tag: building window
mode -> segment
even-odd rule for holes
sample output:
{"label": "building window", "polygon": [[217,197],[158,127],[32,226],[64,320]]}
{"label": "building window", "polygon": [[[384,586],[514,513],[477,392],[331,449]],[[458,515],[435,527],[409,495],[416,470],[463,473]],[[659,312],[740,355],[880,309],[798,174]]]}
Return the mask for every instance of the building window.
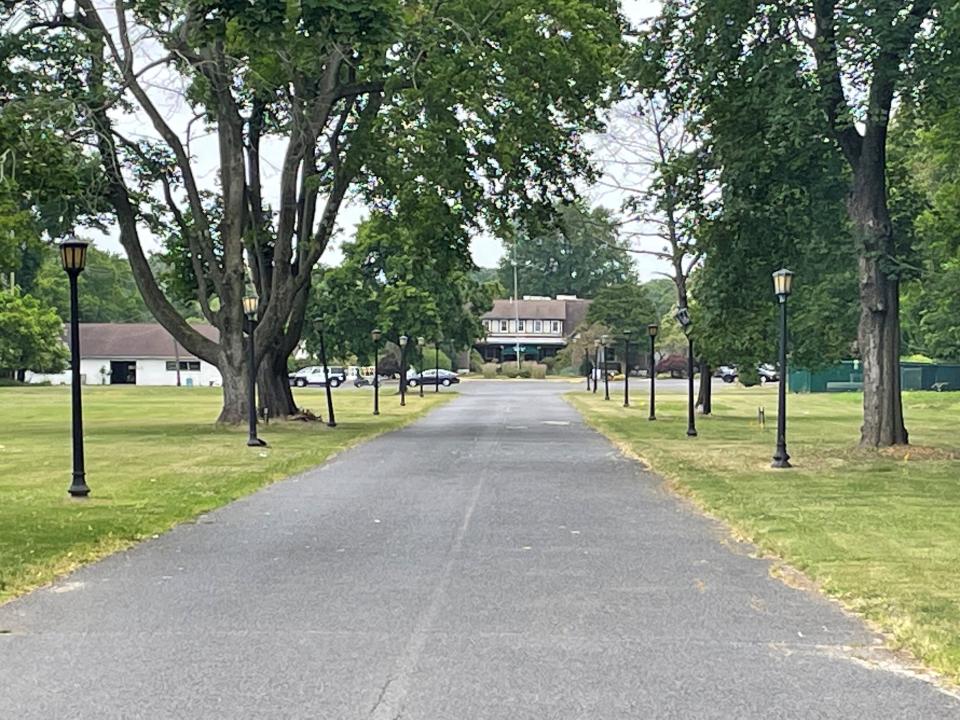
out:
{"label": "building window", "polygon": [[535,320],[534,323],[534,333],[542,333],[542,322],[539,320]]}
{"label": "building window", "polygon": [[[200,361],[180,361],[180,371],[185,371],[200,372]],[[166,370],[170,372],[175,372],[177,369],[177,361],[166,361]]]}
{"label": "building window", "polygon": [[525,332],[525,321],[521,319],[522,320],[518,320],[518,332]]}
{"label": "building window", "polygon": [[559,321],[551,321],[551,332],[554,334],[560,334],[561,330]]}
{"label": "building window", "polygon": [[507,333],[508,331],[508,321],[506,320],[500,320],[500,332],[503,333]]}

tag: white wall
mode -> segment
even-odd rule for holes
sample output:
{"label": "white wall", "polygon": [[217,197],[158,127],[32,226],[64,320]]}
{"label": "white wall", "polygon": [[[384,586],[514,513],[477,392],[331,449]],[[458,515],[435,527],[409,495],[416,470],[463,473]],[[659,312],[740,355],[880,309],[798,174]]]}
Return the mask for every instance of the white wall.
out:
{"label": "white wall", "polygon": [[[175,371],[166,369],[166,360],[147,359],[136,361],[136,384],[152,386],[175,386],[177,375]],[[216,386],[222,385],[222,376],[216,367],[204,361],[200,361],[200,371],[180,370],[181,384],[186,387],[189,380],[192,385],[206,387],[212,383]],[[83,358],[80,364],[80,370],[86,384],[91,385],[110,384],[110,375],[101,374],[101,369],[110,370],[110,360],[98,358]],[[53,384],[70,384],[70,372],[54,374],[37,374],[28,372],[26,378],[28,383],[36,383],[49,382]]]}

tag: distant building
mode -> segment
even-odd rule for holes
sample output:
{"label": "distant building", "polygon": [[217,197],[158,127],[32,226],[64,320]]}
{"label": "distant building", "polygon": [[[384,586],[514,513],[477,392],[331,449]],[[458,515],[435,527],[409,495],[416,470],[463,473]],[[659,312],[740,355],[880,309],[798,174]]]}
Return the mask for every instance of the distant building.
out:
{"label": "distant building", "polygon": [[539,360],[556,355],[559,350],[566,346],[578,327],[586,317],[591,301],[571,295],[558,295],[556,299],[538,296],[525,296],[520,300],[507,299],[495,300],[493,308],[481,317],[486,336],[474,345],[486,361],[499,362],[516,360],[518,345],[522,360]]}
{"label": "distant building", "polygon": [[[221,374],[216,367],[196,357],[187,351],[159,324],[142,323],[120,324],[94,323],[81,323],[79,327],[81,359],[80,366],[81,379],[84,384],[169,386],[178,384],[178,369],[180,384],[184,386],[219,386],[222,382]],[[70,384],[70,371],[54,375],[27,373],[27,381],[37,383]],[[215,341],[219,338],[218,329],[206,323],[192,326],[204,336]]]}

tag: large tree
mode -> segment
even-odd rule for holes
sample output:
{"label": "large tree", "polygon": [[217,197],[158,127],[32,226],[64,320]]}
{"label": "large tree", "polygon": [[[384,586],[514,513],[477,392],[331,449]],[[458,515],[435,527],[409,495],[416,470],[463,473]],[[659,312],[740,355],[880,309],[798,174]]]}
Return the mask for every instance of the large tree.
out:
{"label": "large tree", "polygon": [[505,242],[505,253],[501,261],[499,277],[501,284],[511,292],[514,287],[514,266],[519,296],[530,295],[554,297],[560,294],[571,294],[590,299],[603,287],[637,280],[626,241],[619,233],[619,225],[612,212],[604,208],[588,209],[582,201],[561,207],[544,218],[534,218],[518,229],[513,228]]}
{"label": "large tree", "polygon": [[[77,142],[95,143],[108,185],[107,194],[137,283],[151,312],[189,351],[219,366],[224,379],[222,421],[237,422],[244,418],[246,377],[242,296],[253,288],[259,294],[262,312],[255,339],[263,398],[275,417],[295,410],[286,380],[286,359],[300,340],[314,268],[334,234],[341,204],[350,191],[362,194],[369,202],[390,204],[413,186],[463,206],[465,215],[501,223],[520,206],[573,196],[575,179],[589,170],[582,132],[598,128],[598,111],[616,95],[622,22],[614,0],[518,0],[503,7],[461,0],[439,3],[414,0],[214,2],[210,0],[152,0],[108,6],[89,0],[68,4],[32,0],[19,5],[21,35],[79,36],[87,43],[77,71],[82,88],[69,88],[82,126]],[[146,227],[163,240],[183,284],[192,287],[204,317],[219,329],[219,342],[205,338],[188,324],[151,270],[142,240]],[[216,138],[212,167],[196,153],[199,129]],[[129,132],[131,111],[150,127],[150,139]],[[170,100],[190,109],[181,122],[169,112]],[[277,181],[268,180],[267,162],[280,166]],[[214,169],[215,186],[202,179]],[[529,67],[539,68],[532,82]]]}
{"label": "large tree", "polygon": [[[85,270],[78,278],[79,291],[83,299],[79,308],[80,322],[116,323],[149,322],[152,317],[139,293],[128,263],[122,256],[91,246],[88,250]],[[69,320],[69,281],[61,266],[59,255],[49,251],[34,283],[32,294],[55,308],[64,323]]]}
{"label": "large tree", "polygon": [[586,316],[586,322],[590,324],[599,323],[618,335],[629,331],[635,339],[645,335],[649,324],[657,322],[659,318],[657,311],[644,286],[636,283],[626,283],[601,289],[595,296]]}
{"label": "large tree", "polygon": [[67,353],[62,338],[62,324],[54,309],[28,295],[22,294],[18,289],[0,290],[0,375],[12,375],[23,381],[23,371],[60,372],[65,365]]}
{"label": "large tree", "polygon": [[[651,59],[668,83],[680,87],[685,96],[697,98],[708,115],[711,107],[730,111],[743,105],[728,81],[772,49],[788,51],[805,93],[816,100],[821,111],[820,134],[832,142],[851,172],[847,213],[850,223],[850,241],[857,251],[860,312],[858,342],[864,370],[864,410],[861,445],[875,446],[907,443],[908,435],[903,421],[899,369],[900,342],[898,253],[887,203],[887,133],[894,102],[929,41],[937,37],[948,3],[925,0],[905,2],[834,0],[793,0],[777,3],[744,3],[733,0],[672,0],[666,3],[651,35]],[[793,109],[788,106],[779,106],[780,117],[789,122]],[[745,133],[741,141],[747,145],[754,140]]]}
{"label": "large tree", "polygon": [[456,212],[438,199],[424,198],[414,210],[404,207],[396,214],[378,212],[359,226],[354,240],[343,245],[344,259],[338,267],[316,271],[319,276],[308,310],[308,319],[319,323],[306,328],[307,348],[317,349],[316,329],[326,329],[327,351],[334,356],[352,354],[372,361],[371,329],[380,328],[385,339],[397,345],[402,334],[411,338],[411,347],[421,335],[431,344],[441,340],[458,349],[467,349],[483,334],[479,316],[490,308],[497,288],[496,283],[482,283],[473,278],[474,266],[462,249],[468,239],[465,229],[458,224]]}

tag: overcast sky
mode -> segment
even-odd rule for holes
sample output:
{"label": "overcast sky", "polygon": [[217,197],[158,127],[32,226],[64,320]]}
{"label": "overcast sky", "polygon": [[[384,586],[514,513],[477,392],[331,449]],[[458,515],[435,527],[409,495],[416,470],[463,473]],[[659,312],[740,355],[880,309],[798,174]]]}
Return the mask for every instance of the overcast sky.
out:
{"label": "overcast sky", "polygon": [[[192,115],[177,87],[170,88],[171,78],[155,76],[145,78],[155,102],[165,110],[166,119],[182,138],[187,138],[187,128]],[[189,149],[195,159],[195,170],[200,184],[212,187],[216,181],[218,155],[215,137],[198,133],[198,124],[193,123]],[[339,220],[340,233],[322,259],[323,264],[336,265],[340,260],[339,243],[353,236],[356,225],[365,215],[364,207],[348,202],[341,210]],[[503,253],[502,245],[496,238],[481,236],[474,239],[471,248],[474,260],[480,267],[492,267],[498,263]],[[638,22],[655,14],[658,3],[653,0],[622,0],[623,11],[631,21]],[[595,204],[601,204],[617,210],[623,196],[602,186],[584,188],[585,195]],[[129,136],[156,137],[147,119],[139,116],[127,118],[119,124],[123,132]],[[657,271],[667,269],[661,262],[647,256],[635,255],[636,264],[642,278],[647,279]],[[616,177],[618,170],[605,156],[601,140],[592,137],[589,144],[594,148],[596,160],[606,173]],[[106,249],[123,252],[115,233],[106,237],[97,238],[97,244]],[[283,145],[275,140],[275,148],[266,147],[263,158],[282,157]],[[144,65],[160,51],[141,44],[138,53],[142,55]],[[267,159],[263,171],[265,191],[276,175]],[[100,0],[99,5],[105,20],[109,23],[113,3],[108,0]],[[142,240],[147,250],[156,249],[156,242],[145,233]]]}

